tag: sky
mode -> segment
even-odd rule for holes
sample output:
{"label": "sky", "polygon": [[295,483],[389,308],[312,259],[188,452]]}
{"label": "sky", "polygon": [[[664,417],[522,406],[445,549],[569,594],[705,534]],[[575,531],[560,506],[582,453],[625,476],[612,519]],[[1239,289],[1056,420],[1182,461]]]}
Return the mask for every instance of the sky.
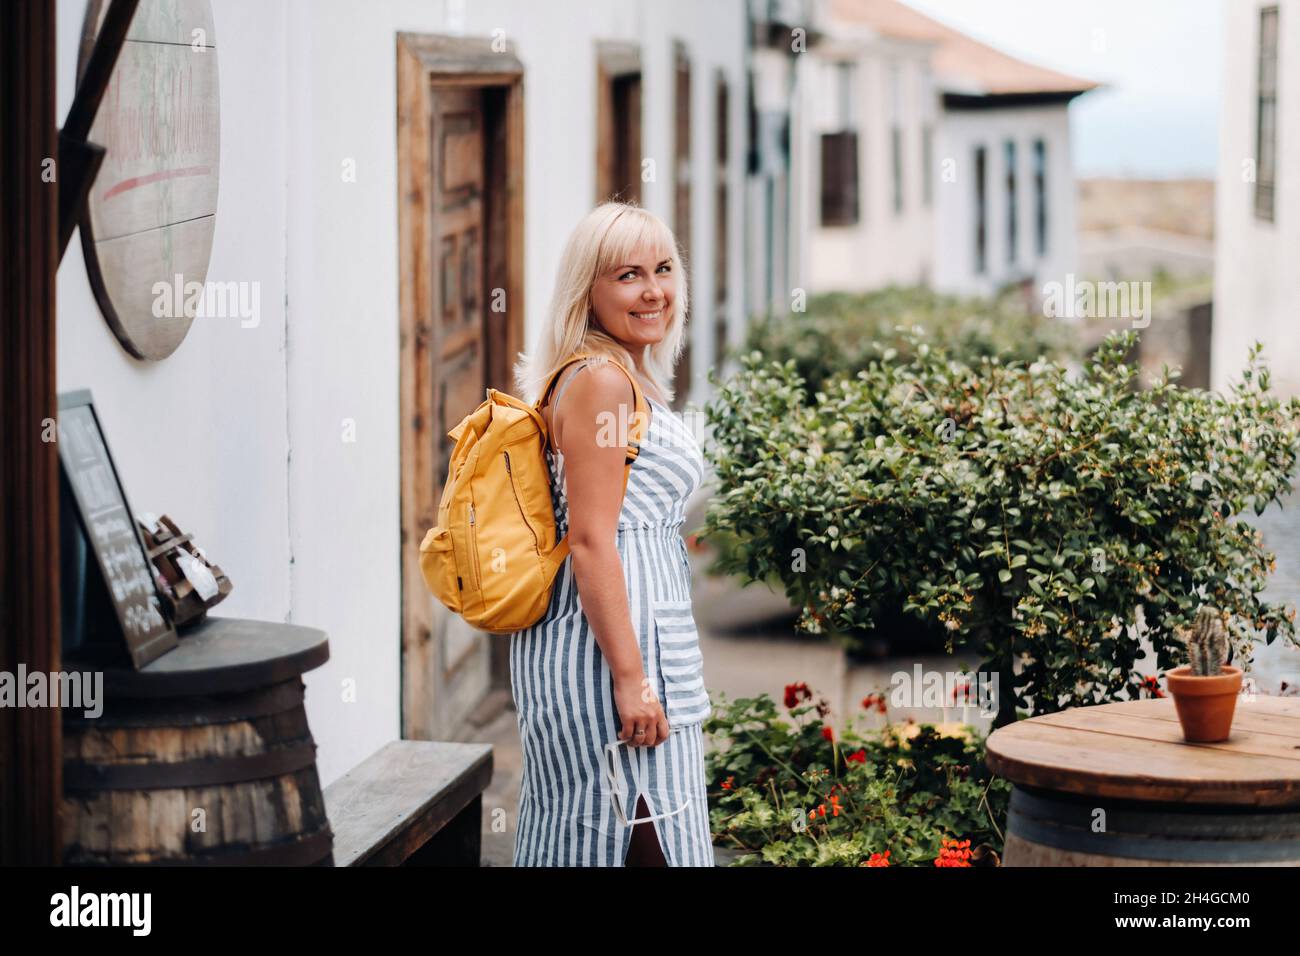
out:
{"label": "sky", "polygon": [[1070,108],[1076,174],[1080,176],[1118,176],[1147,178],[1212,177],[1215,173],[1222,70],[1222,4],[1232,0],[923,0],[905,0],[911,6],[1007,53],[1066,73],[1107,84],[1074,100]]}

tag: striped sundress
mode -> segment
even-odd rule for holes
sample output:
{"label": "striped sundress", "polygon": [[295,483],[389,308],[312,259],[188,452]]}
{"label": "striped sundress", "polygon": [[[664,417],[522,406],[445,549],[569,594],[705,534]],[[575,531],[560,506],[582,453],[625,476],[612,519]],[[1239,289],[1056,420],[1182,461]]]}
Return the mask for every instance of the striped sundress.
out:
{"label": "striped sundress", "polygon": [[[668,866],[714,866],[707,804],[702,724],[711,712],[691,602],[689,558],[681,534],[687,500],[703,481],[705,468],[700,448],[684,422],[666,406],[646,396],[652,408],[650,426],[631,469],[615,538],[624,571],[632,622],[638,637],[645,671],[664,708],[671,732],[657,747],[617,745],[626,820],[637,818],[637,795],[643,795],[651,816],[685,807],[684,811],[636,826],[654,826]],[[581,606],[569,556],[558,569],[548,612],[534,625],[510,635],[510,669],[522,749],[522,775],[513,862],[515,866],[624,866],[633,830],[616,816],[604,745],[618,740],[612,674]],[[566,534],[568,517],[563,456],[547,447],[558,534]]]}

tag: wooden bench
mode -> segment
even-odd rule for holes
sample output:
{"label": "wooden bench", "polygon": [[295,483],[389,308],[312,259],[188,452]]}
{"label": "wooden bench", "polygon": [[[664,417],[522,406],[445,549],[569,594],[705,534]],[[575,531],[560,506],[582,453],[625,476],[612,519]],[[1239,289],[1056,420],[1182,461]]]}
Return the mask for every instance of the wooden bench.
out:
{"label": "wooden bench", "polygon": [[333,852],[335,866],[480,866],[483,793],[494,773],[491,744],[400,740],[393,740],[323,790],[326,811],[334,837]]}

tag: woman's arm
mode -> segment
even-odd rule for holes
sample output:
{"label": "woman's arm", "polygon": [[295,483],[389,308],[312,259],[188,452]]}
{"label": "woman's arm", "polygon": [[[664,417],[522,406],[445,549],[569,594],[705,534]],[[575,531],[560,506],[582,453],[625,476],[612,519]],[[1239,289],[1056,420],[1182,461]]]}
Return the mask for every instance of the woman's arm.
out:
{"label": "woman's arm", "polygon": [[[631,620],[623,567],[616,543],[618,517],[622,508],[627,432],[635,410],[633,388],[625,375],[614,365],[577,370],[562,405],[563,428],[558,417],[553,426],[564,457],[568,508],[568,534],[573,570],[583,609],[614,676],[616,706],[622,725],[619,737],[635,744],[655,745],[667,737],[669,727],[660,702],[646,679],[638,639]],[[634,729],[645,729],[645,738],[633,738]]]}

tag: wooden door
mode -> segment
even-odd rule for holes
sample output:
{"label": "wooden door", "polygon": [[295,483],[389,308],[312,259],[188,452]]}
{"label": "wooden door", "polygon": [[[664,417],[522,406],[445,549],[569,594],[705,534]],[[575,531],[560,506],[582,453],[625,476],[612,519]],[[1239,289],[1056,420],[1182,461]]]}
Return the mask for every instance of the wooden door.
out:
{"label": "wooden door", "polygon": [[715,185],[714,268],[715,294],[714,321],[714,349],[712,365],[720,374],[724,374],[724,364],[730,346],[728,313],[729,241],[728,223],[729,213],[729,129],[730,104],[729,87],[725,74],[720,71],[715,76],[715,143],[714,166]]}
{"label": "wooden door", "polygon": [[[434,88],[432,95],[430,160],[434,266],[431,362],[433,392],[433,498],[427,503],[434,519],[454,445],[446,434],[483,401],[489,383],[483,280],[483,238],[485,231],[485,147],[483,91],[479,88]],[[454,615],[448,618],[436,645],[432,692],[440,733],[445,736],[490,688],[490,641]]]}
{"label": "wooden door", "polygon": [[510,43],[503,52],[490,38],[397,34],[398,89],[397,117],[400,269],[401,549],[402,585],[402,737],[410,739],[464,739],[481,720],[490,720],[510,699],[506,641],[477,631],[433,599],[420,573],[418,548],[427,530],[434,525],[453,448],[447,433],[485,399],[487,386],[513,392],[509,359],[523,348],[523,68]]}
{"label": "wooden door", "polygon": [[609,41],[597,41],[596,163],[597,203],[612,199],[640,204],[642,200],[641,179],[642,80],[639,49],[636,45]]}

